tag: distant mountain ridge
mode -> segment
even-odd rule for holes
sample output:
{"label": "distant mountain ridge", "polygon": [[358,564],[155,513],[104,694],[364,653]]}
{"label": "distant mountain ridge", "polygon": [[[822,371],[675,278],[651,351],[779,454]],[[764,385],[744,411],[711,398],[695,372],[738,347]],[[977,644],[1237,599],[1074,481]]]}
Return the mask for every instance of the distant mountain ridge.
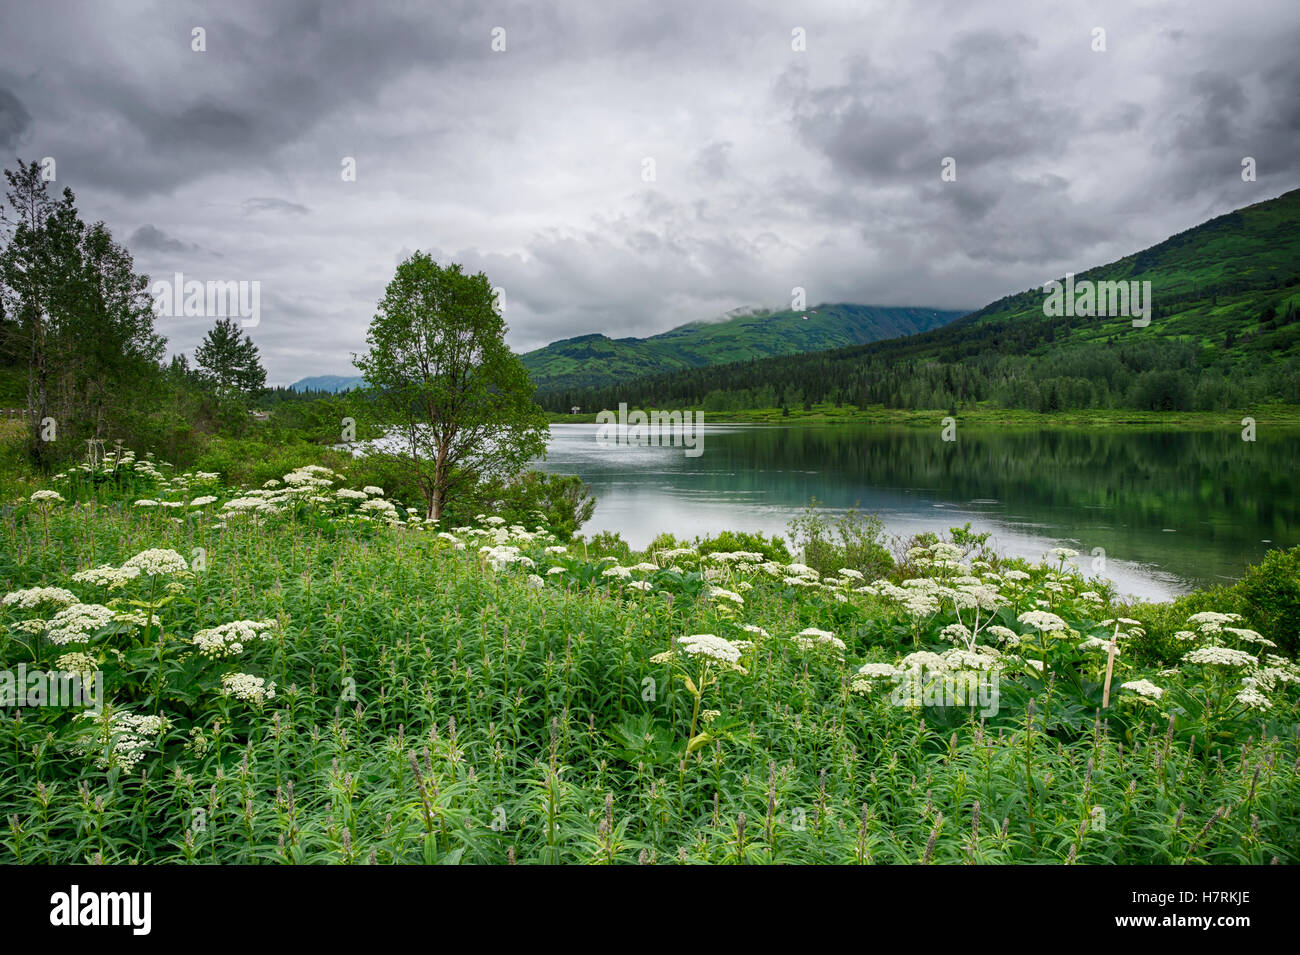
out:
{"label": "distant mountain ridge", "polygon": [[[558,392],[570,389],[606,385],[636,378],[725,363],[831,349],[909,335],[938,328],[968,313],[962,310],[844,304],[822,304],[802,311],[743,306],[732,310],[716,320],[694,321],[646,338],[627,337],[614,339],[597,332],[564,339],[523,354],[521,358],[540,392]],[[361,386],[362,376],[321,375],[306,377],[289,386],[293,390],[338,392]]]}
{"label": "distant mountain ridge", "polygon": [[321,375],[305,377],[287,387],[293,390],[298,391],[320,391],[336,393],[359,387],[363,384],[364,380],[362,376]]}
{"label": "distant mountain ridge", "polygon": [[560,340],[520,356],[541,393],[604,385],[684,369],[825,350],[915,334],[940,327],[963,316],[967,311],[846,304],[822,304],[803,310],[735,309],[718,321],[694,321],[646,338],[629,337],[613,339],[598,333]]}

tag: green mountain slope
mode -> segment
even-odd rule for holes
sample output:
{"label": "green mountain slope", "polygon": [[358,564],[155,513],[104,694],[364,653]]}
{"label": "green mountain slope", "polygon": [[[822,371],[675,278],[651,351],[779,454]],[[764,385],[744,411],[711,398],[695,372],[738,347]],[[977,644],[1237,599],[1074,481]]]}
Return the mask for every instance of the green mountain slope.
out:
{"label": "green mountain slope", "polygon": [[616,389],[587,389],[543,398],[547,407],[559,411],[569,402],[588,408],[611,407],[621,400],[652,406],[684,405],[724,410],[831,401],[892,407],[958,409],[979,403],[1041,411],[1115,407],[1160,410],[1216,410],[1242,408],[1261,401],[1300,402],[1300,189],[1223,215],[1130,256],[1077,274],[1074,282],[1149,281],[1153,306],[1148,327],[1134,327],[1129,316],[1046,315],[1042,288],[1010,295],[940,328],[907,337],[829,351],[737,363],[625,382]]}
{"label": "green mountain slope", "polygon": [[[613,339],[598,333],[560,340],[520,356],[540,391],[556,393],[570,389],[613,384],[638,377],[743,360],[822,350],[907,335],[939,327],[962,316],[967,312],[907,307],[884,307],[847,304],[820,305],[804,311],[739,310],[720,322],[692,322],[651,337]],[[361,376],[322,375],[304,378],[288,387],[295,390],[342,391],[362,385]]]}
{"label": "green mountain slope", "polygon": [[614,383],[642,376],[744,360],[822,350],[907,335],[938,327],[959,318],[965,312],[905,307],[898,308],[845,304],[824,304],[805,311],[746,311],[717,322],[693,322],[651,337],[611,339],[599,333],[561,340],[521,356],[539,390],[549,392]]}

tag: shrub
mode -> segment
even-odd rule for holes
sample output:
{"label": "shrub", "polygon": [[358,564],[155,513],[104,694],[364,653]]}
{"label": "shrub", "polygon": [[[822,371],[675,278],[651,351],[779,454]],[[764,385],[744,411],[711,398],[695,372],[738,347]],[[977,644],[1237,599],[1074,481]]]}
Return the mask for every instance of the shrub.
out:
{"label": "shrub", "polygon": [[629,544],[621,538],[619,534],[607,531],[603,531],[588,539],[577,539],[584,547],[586,559],[590,561],[594,561],[602,557],[613,557],[621,564],[632,563],[633,552]]}
{"label": "shrub", "polygon": [[[697,537],[693,544],[701,555],[718,552],[733,552],[740,551],[760,553],[768,560],[788,563],[792,558],[783,538],[774,534],[767,538],[760,532],[752,533],[740,531],[725,531],[717,535]],[[674,543],[667,546],[681,546]]]}
{"label": "shrub", "polygon": [[836,519],[819,510],[819,501],[814,496],[805,512],[789,522],[790,540],[803,554],[803,563],[824,574],[833,574],[843,567],[857,570],[870,579],[884,576],[893,569],[893,560],[884,542],[884,529],[879,517],[864,514],[852,507]]}
{"label": "shrub", "polygon": [[1300,546],[1287,550],[1270,550],[1259,564],[1248,567],[1244,577],[1235,587],[1244,605],[1243,614],[1265,628],[1285,654],[1294,654],[1300,646]]}
{"label": "shrub", "polygon": [[1145,632],[1134,635],[1130,643],[1134,661],[1159,666],[1176,666],[1187,651],[1187,645],[1175,638],[1174,634],[1187,629],[1187,617],[1206,611],[1243,613],[1240,597],[1232,587],[1218,587],[1180,596],[1171,601],[1150,603],[1144,602],[1116,605],[1115,610],[1117,616],[1133,618],[1141,622]]}
{"label": "shrub", "polygon": [[510,524],[516,524],[531,528],[541,524],[562,540],[569,540],[591,516],[595,506],[589,487],[576,476],[552,474],[531,470],[508,480],[496,480],[480,484],[449,499],[442,524],[449,527],[473,524],[478,514],[496,515]]}

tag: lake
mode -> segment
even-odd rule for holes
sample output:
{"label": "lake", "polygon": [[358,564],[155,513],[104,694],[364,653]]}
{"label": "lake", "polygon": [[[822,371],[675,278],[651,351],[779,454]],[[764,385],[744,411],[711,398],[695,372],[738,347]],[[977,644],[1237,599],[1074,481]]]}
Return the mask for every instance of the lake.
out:
{"label": "lake", "polygon": [[785,533],[788,521],[815,497],[829,510],[840,512],[853,507],[878,515],[891,535],[943,530],[969,521],[976,530],[990,531],[998,552],[1038,560],[1049,547],[1066,545],[1082,552],[1077,564],[1092,576],[1095,548],[1104,549],[1104,575],[1126,594],[1161,600],[1200,586],[1230,582],[1272,547],[1290,547],[1300,542],[1300,517],[1293,492],[1295,463],[1300,457],[1300,433],[1260,434],[1255,442],[1242,441],[1240,431],[1103,433],[1087,430],[959,430],[956,442],[941,441],[939,429],[846,424],[780,426],[704,424],[698,456],[688,456],[682,447],[601,446],[595,424],[553,424],[545,471],[578,475],[593,488],[597,509],[582,532],[616,531],[638,549],[666,530],[684,539],[728,529]]}

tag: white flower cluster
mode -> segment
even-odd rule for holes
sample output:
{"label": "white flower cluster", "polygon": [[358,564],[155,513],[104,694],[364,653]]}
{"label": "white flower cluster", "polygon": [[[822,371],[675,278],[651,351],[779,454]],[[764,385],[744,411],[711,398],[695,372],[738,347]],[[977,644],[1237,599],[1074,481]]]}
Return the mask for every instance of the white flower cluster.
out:
{"label": "white flower cluster", "polygon": [[98,666],[96,659],[86,652],[71,652],[60,655],[55,662],[56,670],[65,673],[87,674],[95,672]]}
{"label": "white flower cluster", "polygon": [[519,566],[528,570],[535,570],[535,562],[521,552],[519,547],[511,545],[500,545],[493,547],[485,545],[478,552],[496,572],[512,566]]}
{"label": "white flower cluster", "polygon": [[1056,614],[1044,611],[1026,611],[1017,617],[1018,622],[1044,633],[1054,633],[1064,631],[1068,629],[1064,620]]}
{"label": "white flower cluster", "polygon": [[257,620],[239,620],[198,631],[191,639],[191,643],[198,648],[199,654],[212,659],[217,659],[242,653],[245,644],[258,640],[264,641],[270,639],[277,625],[275,619]]}
{"label": "white flower cluster", "polygon": [[124,571],[136,570],[143,576],[171,576],[188,574],[189,566],[186,560],[174,550],[170,549],[155,548],[146,550],[129,559],[123,566]]}
{"label": "white flower cluster", "polygon": [[712,634],[695,634],[677,638],[675,642],[680,651],[691,656],[701,656],[721,663],[734,665],[738,663],[742,654],[742,648],[735,643]]}
{"label": "white flower cluster", "polygon": [[802,650],[810,650],[828,647],[835,651],[842,653],[847,649],[845,643],[832,632],[810,627],[791,638]]}
{"label": "white flower cluster", "polygon": [[1240,650],[1216,646],[1208,646],[1191,651],[1183,656],[1183,661],[1188,663],[1232,667],[1256,666],[1259,662],[1257,657]]}
{"label": "white flower cluster", "polygon": [[164,716],[139,716],[122,709],[113,708],[97,715],[89,713],[82,714],[83,718],[93,718],[96,724],[94,736],[84,746],[85,751],[96,755],[96,767],[107,769],[117,767],[129,773],[170,726],[170,721]]}
{"label": "white flower cluster", "polygon": [[1158,686],[1145,679],[1141,679],[1121,683],[1121,689],[1128,690],[1140,697],[1153,700],[1158,700],[1164,695],[1164,690]]}
{"label": "white flower cluster", "polygon": [[50,621],[46,633],[50,642],[60,646],[72,643],[87,643],[93,634],[115,622],[116,611],[98,604],[85,604],[77,603],[60,610]]}
{"label": "white flower cluster", "polygon": [[64,607],[77,603],[79,599],[68,590],[56,587],[36,587],[11,592],[5,595],[2,602],[4,606],[10,606],[22,610],[31,610],[49,606]]}
{"label": "white flower cluster", "polygon": [[712,586],[707,589],[707,598],[715,600],[724,600],[735,604],[739,606],[744,604],[744,599],[736,592],[719,587]]}
{"label": "white flower cluster", "polygon": [[139,577],[141,573],[139,567],[131,567],[115,568],[109,565],[102,565],[96,568],[84,570],[74,574],[71,580],[75,582],[116,589]]}
{"label": "white flower cluster", "polygon": [[276,685],[273,681],[268,681],[263,678],[244,673],[232,673],[222,676],[223,693],[228,696],[232,696],[242,701],[249,702],[260,705],[274,698]]}

